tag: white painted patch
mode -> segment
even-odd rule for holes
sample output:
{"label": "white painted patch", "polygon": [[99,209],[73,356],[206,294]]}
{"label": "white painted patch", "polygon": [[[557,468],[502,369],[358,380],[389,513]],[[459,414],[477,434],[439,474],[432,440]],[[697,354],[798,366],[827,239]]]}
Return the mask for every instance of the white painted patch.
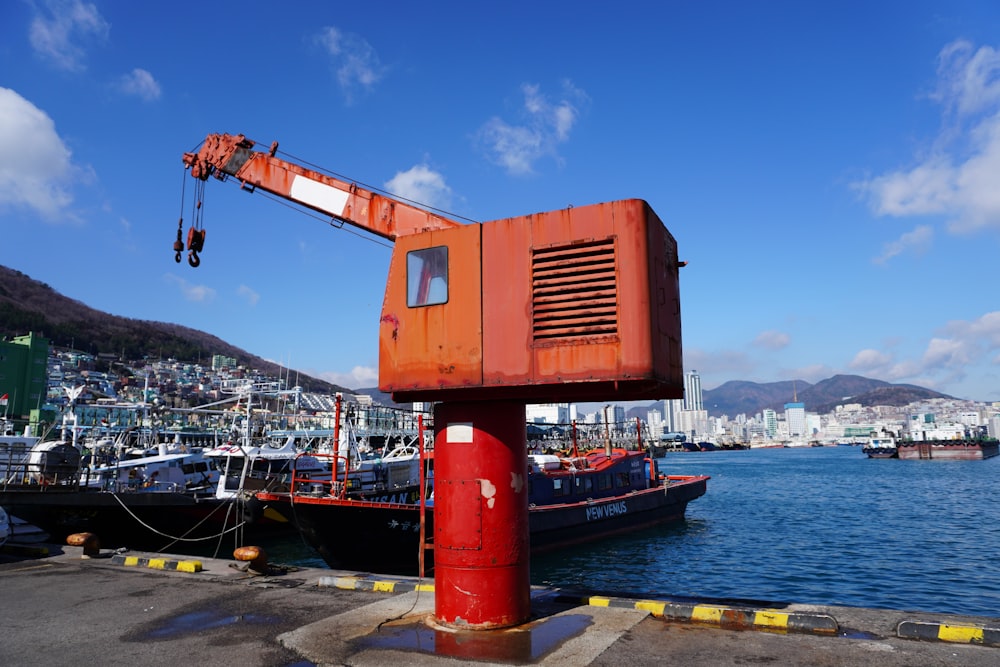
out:
{"label": "white painted patch", "polygon": [[349,196],[347,192],[296,174],[290,190],[290,198],[294,200],[314,207],[331,214],[343,215]]}
{"label": "white painted patch", "polygon": [[474,430],[472,422],[464,422],[460,423],[449,423],[446,427],[446,442],[451,444],[460,443],[473,443],[473,434]]}
{"label": "white painted patch", "polygon": [[511,487],[515,493],[520,493],[524,485],[523,475],[511,471]]}
{"label": "white painted patch", "polygon": [[483,479],[480,480],[482,496],[487,500],[487,507],[491,509],[493,508],[495,503],[496,487],[491,481]]}

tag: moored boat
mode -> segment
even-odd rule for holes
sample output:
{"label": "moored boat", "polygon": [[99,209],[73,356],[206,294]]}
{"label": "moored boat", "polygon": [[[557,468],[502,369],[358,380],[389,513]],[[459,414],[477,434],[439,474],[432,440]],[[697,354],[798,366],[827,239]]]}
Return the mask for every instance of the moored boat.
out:
{"label": "moored boat", "polygon": [[[644,452],[618,449],[594,450],[578,456],[530,455],[527,487],[528,519],[532,553],[557,549],[668,522],[683,520],[688,503],[706,493],[708,476],[670,476],[658,474],[655,460],[649,459]],[[402,574],[419,574],[421,519],[428,542],[433,543],[434,525],[433,493],[421,504],[419,498],[405,502],[384,502],[352,499],[326,492],[295,491],[286,493],[260,493],[257,498],[295,522],[306,542],[311,545],[331,568]],[[433,567],[433,549],[425,551],[425,574]]]}
{"label": "moored boat", "polygon": [[1000,443],[995,439],[987,439],[924,440],[902,440],[897,443],[899,459],[946,460],[979,460],[991,458],[1000,454]]}
{"label": "moored boat", "polygon": [[882,459],[899,458],[899,452],[896,439],[894,435],[886,431],[880,433],[872,432],[868,440],[862,447],[862,452],[870,458],[877,459]]}

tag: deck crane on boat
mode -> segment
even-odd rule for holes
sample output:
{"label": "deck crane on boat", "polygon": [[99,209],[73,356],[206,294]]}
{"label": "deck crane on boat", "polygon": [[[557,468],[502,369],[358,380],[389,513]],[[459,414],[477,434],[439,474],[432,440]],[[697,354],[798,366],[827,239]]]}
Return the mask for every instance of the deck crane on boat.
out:
{"label": "deck crane on boat", "polygon": [[[620,200],[466,225],[424,209],[277,157],[277,142],[263,151],[243,135],[209,134],[197,152],[183,154],[183,163],[195,179],[233,179],[250,192],[260,189],[394,242],[379,325],[379,388],[399,402],[435,401],[435,539],[436,614],[438,622],[485,629],[521,624],[530,617],[527,520],[525,407],[526,403],[679,398],[683,395],[678,257],[675,239],[643,199]],[[187,240],[193,267],[204,244],[205,229],[193,227]],[[179,229],[175,260],[183,248]]]}

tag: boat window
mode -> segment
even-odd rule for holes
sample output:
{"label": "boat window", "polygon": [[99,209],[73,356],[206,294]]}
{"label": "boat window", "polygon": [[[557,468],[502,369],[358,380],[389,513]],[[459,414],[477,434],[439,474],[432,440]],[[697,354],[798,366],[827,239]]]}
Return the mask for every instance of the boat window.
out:
{"label": "boat window", "polygon": [[615,484],[617,488],[626,488],[630,486],[629,473],[625,472],[620,472],[616,474]]}
{"label": "boat window", "polygon": [[439,246],[408,252],[407,257],[407,307],[413,307],[443,304],[448,301],[448,246]]}
{"label": "boat window", "polygon": [[612,478],[610,474],[605,473],[598,476],[597,481],[597,486],[598,490],[606,490],[612,488]]}

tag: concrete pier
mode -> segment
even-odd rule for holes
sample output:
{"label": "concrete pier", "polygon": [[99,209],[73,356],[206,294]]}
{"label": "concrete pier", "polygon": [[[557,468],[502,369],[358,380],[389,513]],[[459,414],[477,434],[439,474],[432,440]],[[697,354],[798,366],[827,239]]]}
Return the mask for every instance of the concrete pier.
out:
{"label": "concrete pier", "polygon": [[683,664],[718,665],[774,664],[787,665],[935,665],[992,666],[1000,662],[1000,621],[994,618],[813,605],[704,600],[642,599],[627,595],[599,596],[584,592],[532,587],[532,618],[525,625],[502,631],[459,632],[434,625],[434,581],[268,564],[266,571],[254,572],[238,561],[110,551],[87,557],[82,548],[52,545],[13,546],[0,550],[0,627],[6,628],[0,646],[0,664],[171,666],[213,664],[253,667],[351,665],[492,665],[599,666]]}

